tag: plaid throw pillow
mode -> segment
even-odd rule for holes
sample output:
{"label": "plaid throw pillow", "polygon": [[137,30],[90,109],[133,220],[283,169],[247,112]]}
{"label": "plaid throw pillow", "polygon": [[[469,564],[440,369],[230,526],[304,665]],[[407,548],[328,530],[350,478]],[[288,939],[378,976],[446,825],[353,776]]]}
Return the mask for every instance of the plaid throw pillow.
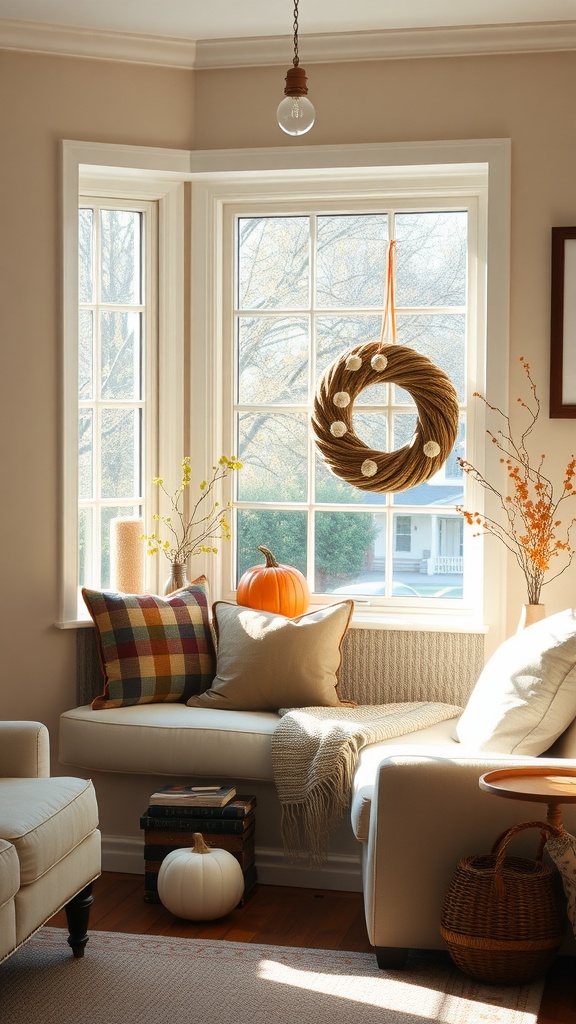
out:
{"label": "plaid throw pillow", "polygon": [[93,700],[92,708],[96,710],[148,703],[186,701],[190,696],[201,692],[210,685],[215,673],[215,657],[208,612],[207,580],[203,576],[189,586],[165,597],[150,595],[139,596],[82,588],[82,594],[95,626],[100,662],[105,682],[104,693]]}

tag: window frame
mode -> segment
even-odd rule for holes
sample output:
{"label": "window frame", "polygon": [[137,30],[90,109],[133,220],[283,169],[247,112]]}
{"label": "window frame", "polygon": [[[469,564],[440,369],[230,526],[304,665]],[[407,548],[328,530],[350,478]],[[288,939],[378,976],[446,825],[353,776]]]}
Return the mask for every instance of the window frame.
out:
{"label": "window frame", "polygon": [[[61,406],[61,491],[60,550],[61,554],[59,626],[65,628],[89,624],[91,620],[81,601],[78,583],[78,209],[88,195],[111,201],[157,204],[157,223],[152,242],[157,269],[155,280],[147,282],[154,295],[155,338],[147,365],[150,415],[143,441],[146,448],[143,488],[143,506],[147,522],[158,498],[151,481],[161,463],[173,463],[172,453],[184,448],[184,389],[182,369],[184,362],[184,234],[185,208],[184,183],[169,173],[159,172],[152,166],[147,173],[121,164],[131,147],[111,147],[88,144],[63,143],[63,372]],[[163,566],[145,559],[145,588],[155,591],[159,589]],[[178,465],[174,470],[175,487],[178,481]]]}
{"label": "window frame", "polygon": [[[182,437],[195,465],[204,467],[226,448],[223,388],[232,368],[223,360],[222,343],[224,285],[221,277],[223,204],[245,198],[246,191],[267,181],[271,191],[282,194],[287,184],[297,176],[302,195],[315,195],[320,181],[338,193],[344,176],[353,177],[368,198],[382,179],[401,196],[410,177],[428,181],[428,195],[441,190],[447,173],[477,190],[483,234],[477,247],[479,268],[490,264],[490,279],[473,315],[484,319],[488,342],[485,363],[473,385],[505,410],[508,404],[508,338],[510,226],[510,139],[482,139],[417,143],[284,147],[239,150],[183,151],[68,141],[62,142],[63,220],[63,289],[62,511],[61,522],[62,576],[61,625],[76,625],[69,615],[69,570],[76,567],[76,498],[77,276],[77,211],[79,178],[89,172],[101,179],[114,174],[127,185],[162,192],[170,208],[170,194],[179,196],[166,220],[173,225],[160,241],[160,258],[173,253],[171,288],[177,278],[190,289],[189,318],[184,333],[183,302],[175,315],[177,329],[161,358],[168,361],[174,393],[159,385],[159,461],[163,465],[162,455],[174,463],[174,451],[182,451]],[[506,595],[506,563],[479,540],[473,547],[482,581],[483,607],[474,614],[424,616],[403,610],[373,614],[356,608],[353,624],[372,628],[490,630],[491,646],[504,638]],[[224,556],[195,560],[193,574],[209,573],[213,598],[231,597]],[[492,452],[479,444],[478,465],[498,481],[503,473]],[[484,435],[482,403],[470,404],[468,434]],[[190,230],[189,266],[173,240]],[[480,493],[469,497],[491,514],[490,497]],[[171,335],[162,329],[170,318],[165,306],[160,312],[160,339]],[[185,221],[183,215],[186,183],[191,185]],[[178,385],[187,379],[182,404]],[[164,383],[171,378],[165,367]]]}

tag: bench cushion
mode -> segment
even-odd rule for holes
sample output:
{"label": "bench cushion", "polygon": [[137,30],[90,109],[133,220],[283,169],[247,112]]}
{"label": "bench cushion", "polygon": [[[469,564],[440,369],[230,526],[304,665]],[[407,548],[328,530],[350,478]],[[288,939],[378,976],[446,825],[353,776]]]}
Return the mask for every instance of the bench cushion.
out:
{"label": "bench cushion", "polygon": [[230,711],[190,707],[180,704],[156,704],[95,711],[88,705],[65,712],[60,718],[60,763],[93,770],[138,774],[224,778],[272,781],[271,738],[279,719],[277,713],[265,712]]}
{"label": "bench cushion", "polygon": [[16,851],[13,845],[7,841],[0,839],[0,908],[6,903],[12,899],[18,891],[20,884],[20,874],[18,858]]}

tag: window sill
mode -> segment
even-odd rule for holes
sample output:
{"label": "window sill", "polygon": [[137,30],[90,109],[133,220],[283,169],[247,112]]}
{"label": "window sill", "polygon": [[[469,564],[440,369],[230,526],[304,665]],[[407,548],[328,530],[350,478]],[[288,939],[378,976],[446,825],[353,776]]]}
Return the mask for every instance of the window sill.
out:
{"label": "window sill", "polygon": [[422,611],[413,611],[405,610],[396,612],[380,609],[369,610],[364,608],[355,608],[350,628],[442,632],[455,632],[487,634],[488,628],[482,620],[472,613],[462,613],[446,610],[429,613]]}
{"label": "window sill", "polygon": [[[475,633],[484,634],[488,633],[488,627],[474,612],[444,609],[431,611],[409,609],[393,610],[355,605],[350,628],[417,631]],[[89,616],[53,623],[57,629],[94,628],[93,620]],[[313,611],[326,606],[323,604],[312,604],[309,610]]]}
{"label": "window sill", "polygon": [[55,627],[62,630],[80,628],[89,627],[93,628],[94,624],[92,618],[78,618],[80,619],[65,621],[59,621],[54,623]]}

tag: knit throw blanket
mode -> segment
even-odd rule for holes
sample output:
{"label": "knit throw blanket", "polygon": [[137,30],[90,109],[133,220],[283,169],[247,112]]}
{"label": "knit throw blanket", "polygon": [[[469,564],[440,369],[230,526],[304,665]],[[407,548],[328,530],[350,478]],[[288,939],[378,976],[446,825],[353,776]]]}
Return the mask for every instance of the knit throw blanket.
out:
{"label": "knit throw blanket", "polygon": [[322,864],[326,859],[330,833],[350,803],[351,786],[360,751],[367,745],[407,734],[460,715],[462,707],[432,702],[417,702],[350,707],[312,707],[280,710],[281,719],[272,737],[272,758],[275,783],[281,807],[281,828],[285,854],[292,860],[307,858],[310,864]]}

